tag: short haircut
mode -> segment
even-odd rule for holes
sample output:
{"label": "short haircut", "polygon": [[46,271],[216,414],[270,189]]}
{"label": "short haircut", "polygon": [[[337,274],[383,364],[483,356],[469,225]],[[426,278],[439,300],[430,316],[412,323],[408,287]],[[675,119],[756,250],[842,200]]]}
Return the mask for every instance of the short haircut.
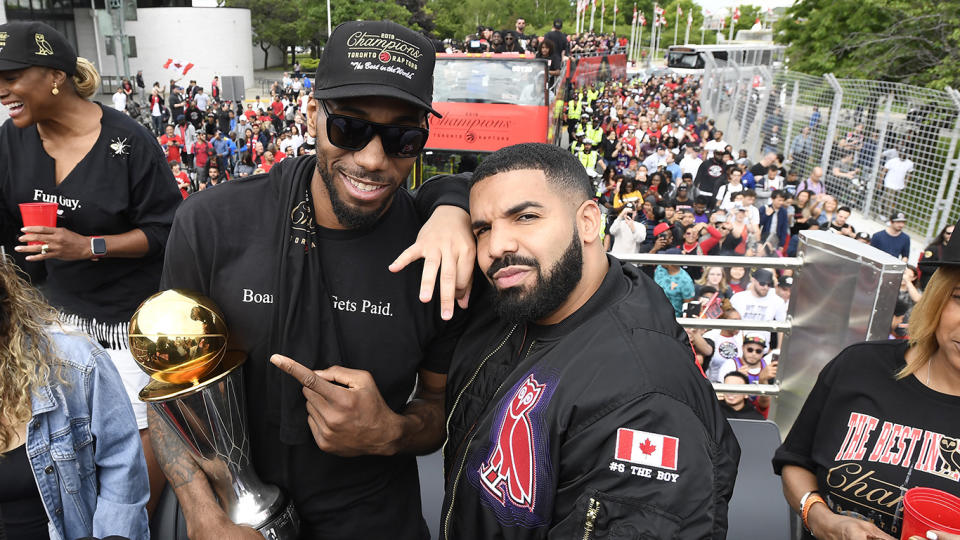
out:
{"label": "short haircut", "polygon": [[738,378],[742,380],[744,384],[751,384],[747,375],[741,372],[737,371],[731,371],[723,376],[723,381],[728,377],[733,376]]}
{"label": "short haircut", "polygon": [[595,191],[583,165],[569,152],[555,145],[540,143],[524,143],[506,147],[488,156],[475,170],[470,183],[470,187],[490,176],[512,171],[526,169],[539,170],[543,172],[547,182],[582,197],[581,201],[592,199]]}
{"label": "short haircut", "polygon": [[778,167],[774,165],[770,165],[767,169],[767,172],[775,172],[779,173],[779,169]]}
{"label": "short haircut", "polygon": [[784,190],[774,190],[771,195],[771,199],[780,198],[786,199],[789,197],[789,193]]}
{"label": "short haircut", "polygon": [[708,205],[711,199],[709,196],[705,195],[697,195],[694,201],[694,204],[699,204]]}
{"label": "short haircut", "polygon": [[676,201],[672,199],[666,199],[662,201],[661,201],[660,205],[664,208],[676,208]]}
{"label": "short haircut", "polygon": [[686,172],[682,174],[682,179],[693,179],[693,177],[692,173]]}
{"label": "short haircut", "polygon": [[849,214],[852,214],[852,211],[850,207],[846,206],[842,206],[837,209],[837,212],[845,211]]}
{"label": "short haircut", "polygon": [[755,190],[751,189],[747,189],[742,191],[743,198],[744,197],[752,197],[756,198],[757,194]]}

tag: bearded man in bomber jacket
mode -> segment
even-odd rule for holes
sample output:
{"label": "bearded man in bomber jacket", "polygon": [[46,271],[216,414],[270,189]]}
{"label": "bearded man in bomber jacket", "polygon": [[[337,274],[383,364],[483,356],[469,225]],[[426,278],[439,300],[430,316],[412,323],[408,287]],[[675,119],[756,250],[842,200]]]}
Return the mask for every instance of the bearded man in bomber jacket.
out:
{"label": "bearded man in bomber jacket", "polygon": [[728,504],[734,485],[741,451],[711,388],[694,364],[689,343],[661,289],[638,269],[605,254],[599,236],[603,216],[593,199],[589,178],[574,157],[553,145],[525,144],[504,148],[488,157],[477,169],[471,180],[470,211],[480,269],[494,287],[490,294],[477,294],[471,322],[455,352],[447,385],[448,437],[444,450],[446,494],[441,523],[442,538],[587,538],[620,535],[624,537],[721,539],[726,537]]}

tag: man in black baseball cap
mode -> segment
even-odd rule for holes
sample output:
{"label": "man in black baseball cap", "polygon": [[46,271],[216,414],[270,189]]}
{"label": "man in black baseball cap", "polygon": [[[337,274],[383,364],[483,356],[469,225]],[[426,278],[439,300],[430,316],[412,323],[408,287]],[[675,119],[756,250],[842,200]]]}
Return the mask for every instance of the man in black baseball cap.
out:
{"label": "man in black baseball cap", "polygon": [[[284,159],[266,173],[224,183],[197,194],[179,211],[167,248],[162,288],[191,288],[213,299],[221,308],[248,359],[244,367],[253,465],[260,477],[289,494],[302,520],[301,538],[381,538],[421,540],[429,536],[420,507],[416,454],[437,450],[443,439],[445,373],[461,328],[454,315],[455,289],[465,292],[475,263],[465,184],[443,179],[430,181],[413,196],[402,187],[428,137],[428,115],[438,115],[431,104],[435,51],[427,38],[390,21],[357,21],[341,24],[331,34],[317,69],[316,86],[307,108],[307,127],[316,140],[316,154]],[[177,490],[190,528],[221,538],[254,538],[252,531],[231,525],[206,486],[202,471],[162,444],[161,459],[191,473],[190,479]],[[161,421],[150,424],[160,441],[174,436]],[[436,263],[448,271],[435,300]],[[424,253],[438,253],[437,259],[405,269]]]}

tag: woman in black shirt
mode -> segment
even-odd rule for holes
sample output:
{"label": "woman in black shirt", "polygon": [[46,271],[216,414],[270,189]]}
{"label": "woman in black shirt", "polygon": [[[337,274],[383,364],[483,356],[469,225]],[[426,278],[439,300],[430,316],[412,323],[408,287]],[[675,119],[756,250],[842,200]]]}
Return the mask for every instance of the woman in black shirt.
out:
{"label": "woman in black shirt", "polygon": [[[124,114],[88,100],[99,90],[99,76],[91,62],[77,57],[68,41],[52,28],[41,23],[15,22],[0,26],[7,38],[0,64],[0,99],[10,109],[10,120],[0,127],[0,222],[7,225],[2,242],[8,252],[24,256],[18,263],[41,263],[45,280],[40,288],[49,302],[60,310],[64,322],[85,332],[106,348],[117,367],[135,411],[156,495],[163,486],[163,476],[152,457],[147,430],[145,405],[136,397],[149,378],[135,364],[127,346],[127,323],[138,305],[158,289],[166,242],[176,209],[182,198],[163,153],[152,134]],[[56,227],[26,227],[22,232],[18,203],[55,201],[59,206]],[[34,34],[43,34],[49,47],[46,55],[33,55]],[[22,55],[16,46],[24,44]]]}
{"label": "woman in black shirt", "polygon": [[781,475],[789,506],[802,515],[805,526],[815,538],[899,538],[903,514],[903,494],[912,487],[930,487],[960,496],[960,425],[957,421],[960,416],[960,240],[947,245],[926,291],[913,310],[909,326],[909,341],[895,340],[857,344],[844,350],[822,370],[787,438],[774,455],[774,470]]}

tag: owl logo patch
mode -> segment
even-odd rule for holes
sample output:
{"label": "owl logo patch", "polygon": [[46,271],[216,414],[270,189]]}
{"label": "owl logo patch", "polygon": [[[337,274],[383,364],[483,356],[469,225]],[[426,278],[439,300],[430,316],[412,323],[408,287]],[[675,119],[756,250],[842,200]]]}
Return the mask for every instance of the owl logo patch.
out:
{"label": "owl logo patch", "polygon": [[535,504],[536,482],[536,465],[533,430],[530,413],[540,400],[545,388],[530,374],[524,382],[516,391],[504,412],[503,420],[493,448],[487,460],[482,463],[478,472],[483,487],[504,506],[508,503],[532,511]]}
{"label": "owl logo patch", "polygon": [[49,56],[54,54],[54,50],[47,40],[44,34],[40,33],[35,33],[35,42],[38,48],[37,52],[34,54],[41,56]]}

